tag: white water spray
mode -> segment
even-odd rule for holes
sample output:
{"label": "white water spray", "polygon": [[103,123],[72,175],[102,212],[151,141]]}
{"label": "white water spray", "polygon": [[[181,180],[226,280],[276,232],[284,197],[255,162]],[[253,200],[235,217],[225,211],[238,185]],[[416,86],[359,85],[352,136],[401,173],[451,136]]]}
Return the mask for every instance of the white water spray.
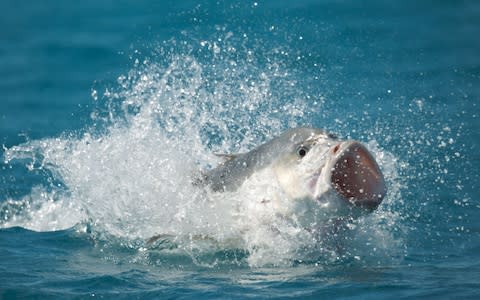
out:
{"label": "white water spray", "polygon": [[[295,260],[315,259],[315,255],[331,253],[331,249],[324,248],[317,235],[279,217],[273,212],[255,205],[270,192],[268,182],[258,181],[243,193],[212,194],[191,184],[199,169],[212,167],[218,163],[215,152],[226,153],[247,151],[287,128],[308,124],[308,117],[317,113],[320,104],[311,100],[314,96],[303,90],[293,75],[279,63],[270,61],[263,65],[247,50],[247,60],[241,60],[237,49],[229,45],[217,45],[211,49],[210,43],[202,41],[199,49],[214,54],[205,62],[192,55],[172,55],[165,66],[146,60],[142,64],[138,61],[129,73],[118,78],[119,87],[103,91],[105,104],[92,113],[93,126],[81,134],[28,142],[5,150],[5,162],[25,161],[34,169],[45,169],[62,186],[34,187],[31,194],[20,200],[10,200],[2,204],[6,208],[23,207],[7,215],[0,225],[4,227],[20,226],[39,231],[59,230],[85,223],[109,235],[129,240],[147,239],[158,234],[172,236],[182,249],[203,247],[206,239],[219,248],[240,248],[250,253],[248,260],[251,265],[279,264]],[[384,152],[373,142],[372,147],[385,171],[387,180],[394,181],[397,167],[386,163],[394,160],[392,155]],[[375,232],[369,230],[369,239],[393,240],[388,231],[379,229]],[[391,218],[396,227],[394,214],[384,210],[383,218]],[[389,197],[396,197],[400,190],[394,190]]]}

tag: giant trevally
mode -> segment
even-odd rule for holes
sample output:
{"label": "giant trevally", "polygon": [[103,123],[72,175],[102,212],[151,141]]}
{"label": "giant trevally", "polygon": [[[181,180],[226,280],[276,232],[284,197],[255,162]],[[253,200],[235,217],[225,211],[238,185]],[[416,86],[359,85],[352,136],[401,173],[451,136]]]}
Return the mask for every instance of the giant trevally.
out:
{"label": "giant trevally", "polygon": [[[259,223],[267,223],[278,217],[282,220],[290,220],[309,231],[316,231],[324,225],[333,222],[336,228],[337,221],[375,210],[381,203],[386,194],[386,184],[382,173],[373,156],[362,143],[352,140],[341,140],[334,135],[320,129],[303,127],[289,130],[252,150],[246,153],[232,155],[228,154],[218,155],[225,159],[219,165],[195,178],[194,185],[203,189],[211,194],[212,198],[225,202],[236,201],[238,211],[232,214],[251,217],[256,220],[266,218]],[[161,234],[150,238],[149,244],[159,240],[172,240],[174,235]],[[208,233],[193,235],[194,239],[209,239]],[[227,210],[218,214],[228,214],[233,212]],[[238,202],[238,199],[244,199],[246,203]],[[252,189],[254,194],[252,199]]]}
{"label": "giant trevally", "polygon": [[272,184],[278,185],[282,191],[281,195],[271,195],[271,199],[262,199],[262,201],[278,201],[277,197],[282,197],[292,202],[307,203],[309,207],[314,207],[318,210],[324,210],[327,214],[335,210],[350,211],[355,210],[370,211],[376,209],[381,203],[386,194],[386,186],[383,174],[373,156],[362,143],[352,140],[341,140],[334,135],[320,129],[314,128],[302,127],[289,130],[267,142],[248,152],[236,155],[222,155],[226,160],[213,169],[203,173],[202,178],[197,184],[201,182],[214,192],[233,192],[239,190],[251,177],[260,172],[267,172]]}

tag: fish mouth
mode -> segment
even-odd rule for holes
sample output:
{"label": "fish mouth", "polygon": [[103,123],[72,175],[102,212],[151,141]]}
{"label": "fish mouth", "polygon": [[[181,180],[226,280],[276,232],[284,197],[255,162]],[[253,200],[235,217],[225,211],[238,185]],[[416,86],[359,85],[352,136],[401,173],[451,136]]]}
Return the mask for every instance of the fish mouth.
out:
{"label": "fish mouth", "polygon": [[332,167],[330,177],[332,186],[341,197],[356,206],[373,210],[379,206],[383,199],[386,193],[386,187],[383,175],[377,163],[365,146],[355,141],[348,141],[335,146],[332,151],[336,158]]}

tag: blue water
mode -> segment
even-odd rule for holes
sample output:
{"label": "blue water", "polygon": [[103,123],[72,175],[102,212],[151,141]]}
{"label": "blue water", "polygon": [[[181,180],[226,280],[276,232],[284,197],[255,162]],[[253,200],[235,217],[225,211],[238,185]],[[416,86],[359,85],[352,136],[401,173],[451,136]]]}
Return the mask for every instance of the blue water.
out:
{"label": "blue water", "polygon": [[[0,158],[0,298],[209,298],[353,298],[454,298],[477,299],[480,295],[480,204],[479,200],[480,136],[480,4],[476,1],[278,1],[160,1],[29,1],[2,0],[0,10]],[[232,248],[226,242],[213,246],[194,239],[187,242],[146,244],[145,239],[168,227],[172,234],[183,235],[193,228],[220,238],[231,233],[221,224],[212,229],[203,226],[211,217],[221,223],[222,207],[215,207],[215,213],[189,202],[195,192],[181,183],[194,167],[209,167],[215,162],[208,153],[245,151],[288,128],[303,125],[320,127],[365,142],[372,149],[386,175],[389,193],[377,212],[358,220],[355,227],[330,238],[318,250],[307,240],[271,239],[260,231],[253,233],[263,242]]]}

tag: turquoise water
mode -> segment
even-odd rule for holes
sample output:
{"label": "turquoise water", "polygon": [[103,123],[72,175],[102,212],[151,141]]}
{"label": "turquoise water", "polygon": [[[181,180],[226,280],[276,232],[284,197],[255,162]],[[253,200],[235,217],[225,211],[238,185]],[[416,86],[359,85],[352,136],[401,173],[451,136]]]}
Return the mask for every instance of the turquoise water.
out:
{"label": "turquoise water", "polygon": [[[476,299],[480,293],[479,149],[480,49],[480,4],[474,1],[395,1],[289,1],[213,2],[84,1],[80,4],[54,0],[28,3],[7,0],[0,3],[0,156],[0,298],[244,298],[454,298]],[[344,138],[360,139],[373,151],[386,177],[389,193],[377,211],[354,221],[350,227],[317,241],[286,224],[276,224],[276,235],[267,229],[270,225],[246,218],[234,222],[229,217],[233,195],[208,202],[187,181],[195,170],[212,166],[219,162],[212,153],[242,152],[252,148],[288,128],[307,125],[325,128]],[[150,244],[144,241],[158,233],[173,236]],[[198,240],[191,235],[212,237]]]}

